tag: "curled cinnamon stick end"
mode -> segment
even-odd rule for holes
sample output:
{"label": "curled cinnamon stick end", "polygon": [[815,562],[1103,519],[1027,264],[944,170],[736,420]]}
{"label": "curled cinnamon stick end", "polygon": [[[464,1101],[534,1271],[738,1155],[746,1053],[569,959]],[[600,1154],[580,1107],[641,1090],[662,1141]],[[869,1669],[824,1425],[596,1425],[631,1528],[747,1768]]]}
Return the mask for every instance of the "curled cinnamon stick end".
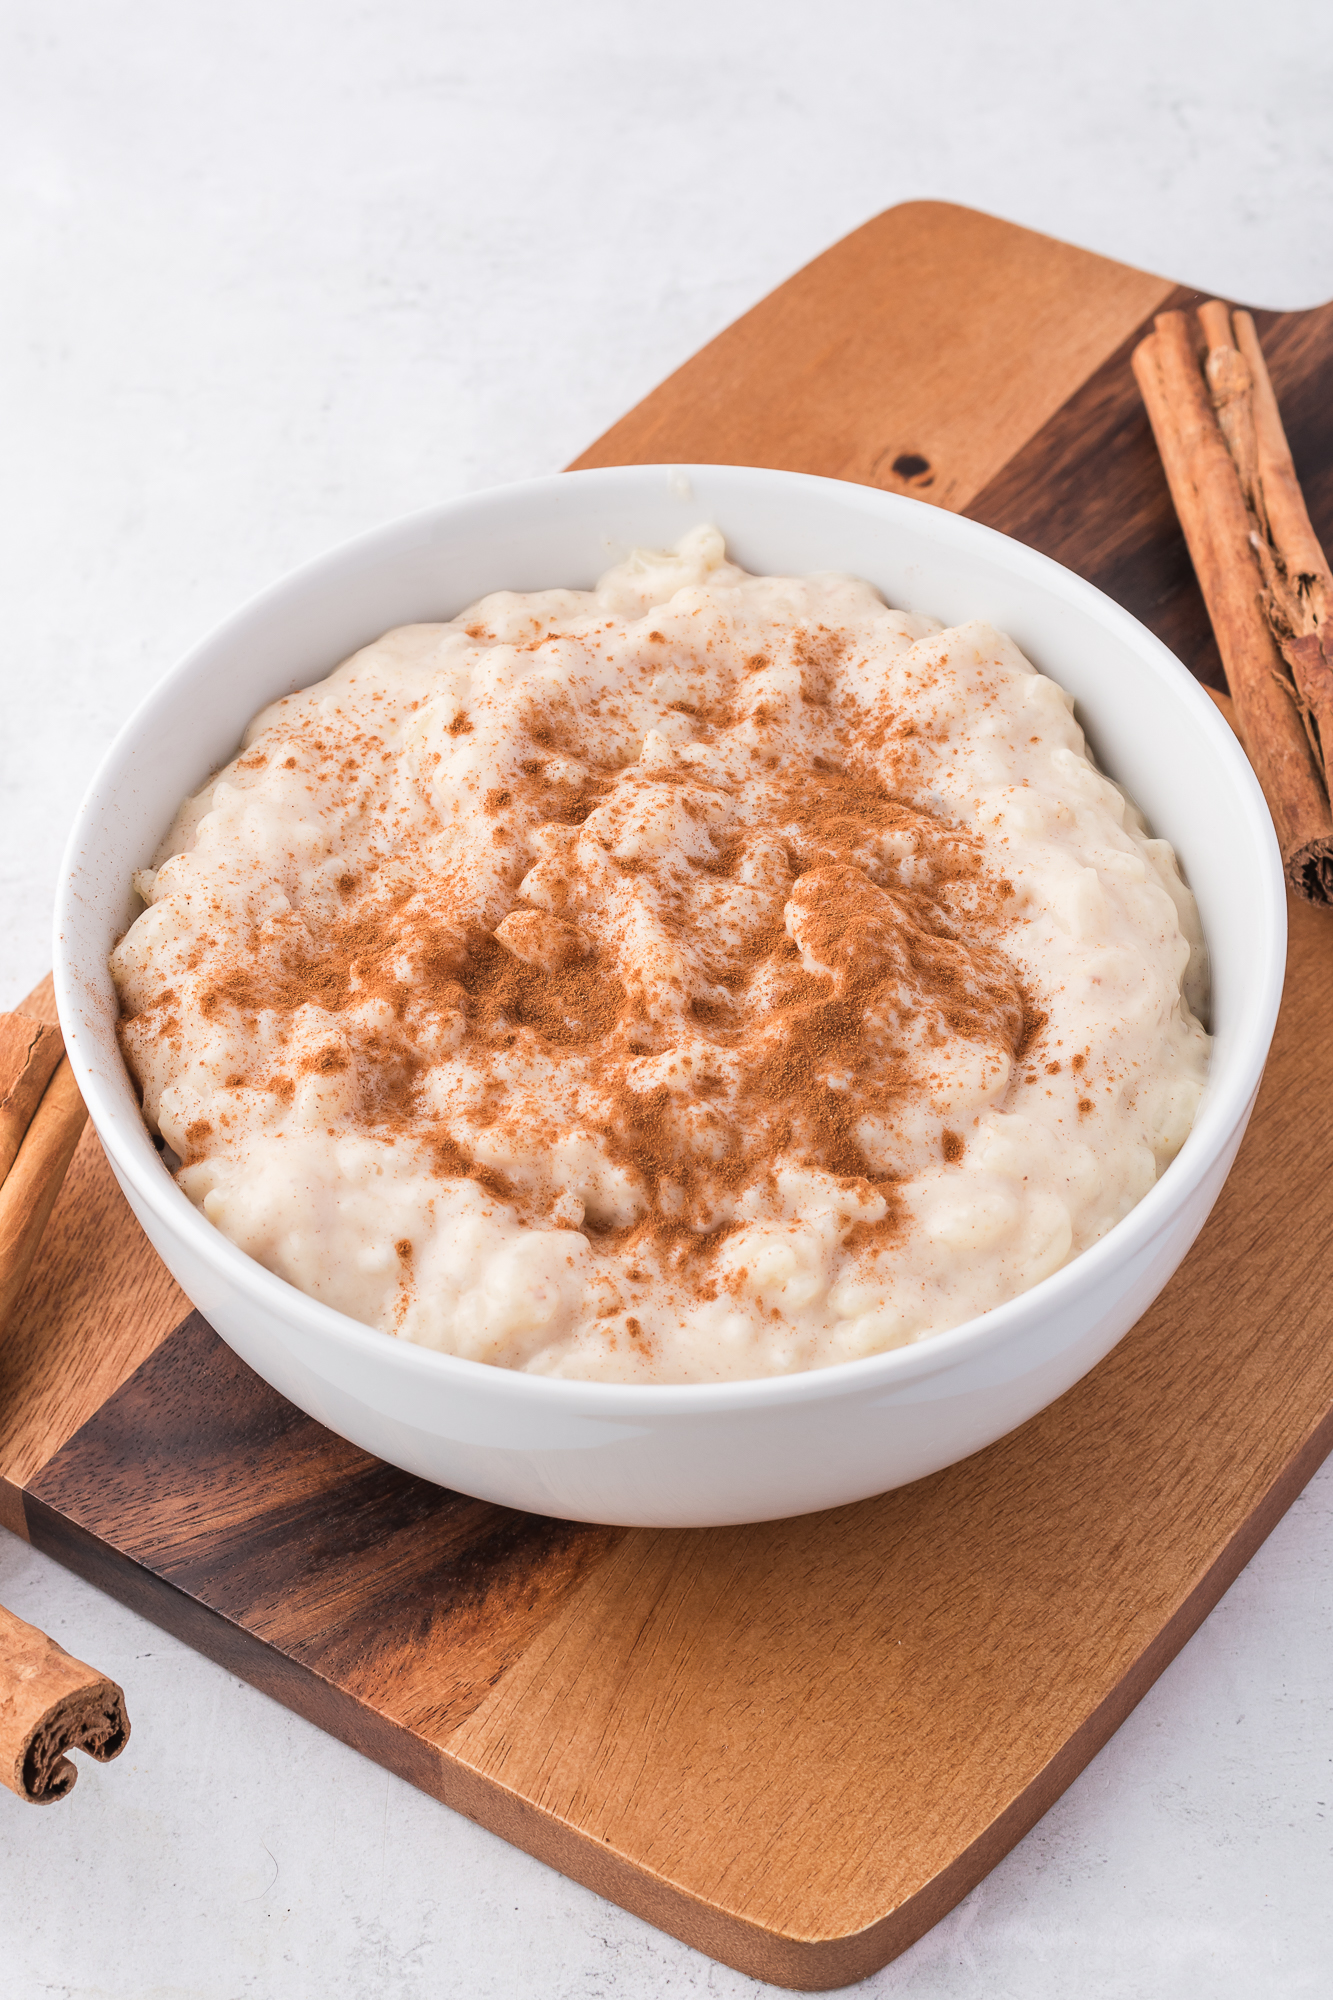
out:
{"label": "curled cinnamon stick end", "polygon": [[44,1804],[64,1797],[76,1782],[77,1770],[65,1752],[76,1748],[103,1763],[119,1755],[131,1733],[122,1690],[112,1681],[70,1655],[46,1635],[0,1607],[0,1781],[29,1803]]}
{"label": "curled cinnamon stick end", "polygon": [[1250,316],[1212,300],[1198,310],[1198,329],[1184,312],[1163,313],[1133,355],[1133,366],[1150,418],[1177,512],[1215,632],[1242,737],[1272,811],[1288,880],[1295,891],[1313,902],[1333,903],[1333,812],[1330,808],[1329,769],[1333,753],[1333,584],[1304,507],[1271,385]]}

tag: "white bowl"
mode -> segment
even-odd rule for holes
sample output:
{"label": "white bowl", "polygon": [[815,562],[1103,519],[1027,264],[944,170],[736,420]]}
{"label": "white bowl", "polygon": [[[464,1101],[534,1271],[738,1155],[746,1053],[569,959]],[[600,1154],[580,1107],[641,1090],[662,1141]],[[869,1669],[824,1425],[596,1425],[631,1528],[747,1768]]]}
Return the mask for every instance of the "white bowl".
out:
{"label": "white bowl", "polygon": [[[524,1510],[626,1525],[697,1526],[776,1518],[849,1502],[922,1477],[989,1444],[1043,1408],[1099,1361],[1148,1307],[1183,1259],[1220,1191],[1250,1116],[1276,1017],[1285,962],[1285,899],[1280,860],[1267,809],[1249,765],[1207,696],[1154,636],[1089,584],[1021,545],[942,510],[852,484],[758,469],[632,467],[567,474],[480,494],[391,524],[298,571],[242,609],[182,662],[137,711],[111,748],[80,811],[66,856],[56,922],[56,980],[61,1020],[81,1089],[118,1181],[150,1239],[187,1294],[247,1364],[307,1413],[374,1454],[435,1482]],[[1132,1213],[1092,1248],[1015,1300],[922,1344],[796,1376],[649,1388],[543,1378],[454,1358],[373,1331],[299,1292],[250,1259],[213,1228],[174,1185],[146,1131],[117,1045],[108,953],[131,919],[130,871],[147,863],[181,798],[233,755],[249,717],[276,697],[320,678],[352,651],[397,624],[446,618],[491,589],[589,585],[632,545],[667,545],[700,520],[717,523],[740,564],[769,573],[839,570],[870,578],[890,603],[955,622],[980,616],[1012,635],[1032,661],[1073,693],[1096,756],[1175,848],[1198,902],[1211,955],[1214,1058],[1196,1123],[1177,1159]]]}

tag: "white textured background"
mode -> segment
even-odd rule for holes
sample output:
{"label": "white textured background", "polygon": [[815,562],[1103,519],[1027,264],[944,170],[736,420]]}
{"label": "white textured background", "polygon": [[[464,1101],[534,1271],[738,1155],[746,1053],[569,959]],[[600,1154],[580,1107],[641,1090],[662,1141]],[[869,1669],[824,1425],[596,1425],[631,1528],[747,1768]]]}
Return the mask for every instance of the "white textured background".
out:
{"label": "white textured background", "polygon": [[[1078,5],[988,0],[676,0],[676,4],[306,0],[4,0],[0,8],[0,575],[3,579],[0,1006],[12,1005],[47,966],[49,910],[65,828],[101,750],[137,699],[206,628],[287,567],[382,519],[453,494],[559,467],[722,326],[833,240],[891,203],[924,195],[967,202],[1182,280],[1270,306],[1307,306],[1333,295],[1333,17],[1322,0]],[[45,1813],[0,1793],[0,1978],[6,1998],[386,2000],[734,1996],[760,1991],[439,1808],[12,1541],[0,1536],[0,1597],[122,1680],[136,1725],[131,1750]],[[1323,1474],[1131,1720],[1042,1824],[947,1921],[864,1990],[939,2000],[1292,1996],[1333,1991],[1333,1474]]]}

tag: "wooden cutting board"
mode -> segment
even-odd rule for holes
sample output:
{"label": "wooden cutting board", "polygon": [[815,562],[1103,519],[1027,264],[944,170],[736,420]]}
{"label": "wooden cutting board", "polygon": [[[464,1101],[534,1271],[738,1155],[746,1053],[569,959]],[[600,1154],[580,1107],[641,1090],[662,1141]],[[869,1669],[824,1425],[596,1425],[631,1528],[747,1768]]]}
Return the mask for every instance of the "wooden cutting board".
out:
{"label": "wooden cutting board", "polygon": [[[369,1459],[277,1398],[195,1316],[129,1216],[90,1130],[75,1161],[17,1323],[0,1349],[0,1518],[16,1532],[409,1781],[691,1944],[757,1977],[801,1989],[836,1987],[869,1973],[922,1935],[1033,1825],[1117,1726],[1225,1589],[1333,1445],[1333,1012],[1333,918],[1294,906],[1287,996],[1257,1114],[1232,1177],[1195,1251],[1153,1310],[1090,1377],[1016,1434],[958,1466],[879,1500],[783,1523],[703,1532],[622,1531],[524,1516],[439,1490]],[[966,512],[1048,551],[1126,603],[1214,685],[1218,662],[1128,366],[1130,345],[1154,310],[1193,297],[1157,279],[956,207],[915,203],[880,216],[799,274],[661,386],[578,462],[738,460],[854,478]],[[1333,309],[1257,317],[1317,528],[1333,539]]]}

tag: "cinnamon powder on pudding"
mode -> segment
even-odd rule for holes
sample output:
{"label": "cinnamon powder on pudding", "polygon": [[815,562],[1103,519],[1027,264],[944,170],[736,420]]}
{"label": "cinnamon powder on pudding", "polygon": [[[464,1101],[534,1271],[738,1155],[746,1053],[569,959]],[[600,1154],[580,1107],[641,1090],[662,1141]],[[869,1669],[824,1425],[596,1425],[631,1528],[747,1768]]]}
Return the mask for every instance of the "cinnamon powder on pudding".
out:
{"label": "cinnamon powder on pudding", "polygon": [[[633,1221],[603,1231],[625,1253],[651,1243],[705,1283],[709,1254],[729,1229],[736,1196],[784,1162],[813,1166],[880,1207],[874,1222],[849,1221],[859,1243],[888,1240],[901,1221],[894,1170],[866,1157],[856,1129],[868,1109],[889,1110],[921,1080],[903,1047],[903,1030],[914,1027],[928,1050],[958,1036],[1011,1060],[1022,1037],[1026,1002],[1011,966],[981,939],[1012,891],[986,877],[978,842],[890,795],[874,775],[826,768],[799,785],[765,782],[745,832],[697,859],[701,873],[732,876],[748,849],[773,836],[782,844],[789,897],[764,926],[733,939],[724,932],[708,942],[707,976],[719,993],[686,1009],[695,1062],[689,1077],[636,1089],[632,1074],[648,1052],[673,1046],[678,1008],[668,982],[639,982],[632,998],[614,970],[614,954],[586,943],[575,926],[518,902],[494,932],[464,929],[464,913],[406,893],[266,950],[256,934],[242,959],[220,969],[199,996],[205,1020],[224,1008],[281,1022],[312,1006],[333,1019],[374,999],[392,1011],[360,1065],[359,1126],[413,1130],[444,1174],[478,1177],[493,1190],[503,1178],[478,1164],[456,1117],[432,1115],[421,1094],[427,1068],[415,1022],[421,1012],[447,1010],[461,1022],[459,1049],[481,1089],[470,1125],[489,1130],[505,1118],[504,1058],[529,1037],[552,1063],[595,1060],[605,1151],[637,1183],[640,1199]],[[885,830],[909,840],[917,873],[932,887],[880,887],[868,872],[868,843]],[[295,1075],[344,1071],[352,1053],[333,1043],[297,1057]],[[554,1143],[559,1124],[527,1111],[523,1139],[537,1153]],[[973,910],[965,940],[941,895],[966,885]],[[523,1221],[538,1222],[550,1203],[545,1185],[532,1200],[505,1184]],[[685,923],[678,891],[664,902],[664,928],[680,935]],[[293,1079],[267,1070],[256,1080],[271,1089]],[[705,1110],[709,1144],[697,1145],[700,1109]]]}

